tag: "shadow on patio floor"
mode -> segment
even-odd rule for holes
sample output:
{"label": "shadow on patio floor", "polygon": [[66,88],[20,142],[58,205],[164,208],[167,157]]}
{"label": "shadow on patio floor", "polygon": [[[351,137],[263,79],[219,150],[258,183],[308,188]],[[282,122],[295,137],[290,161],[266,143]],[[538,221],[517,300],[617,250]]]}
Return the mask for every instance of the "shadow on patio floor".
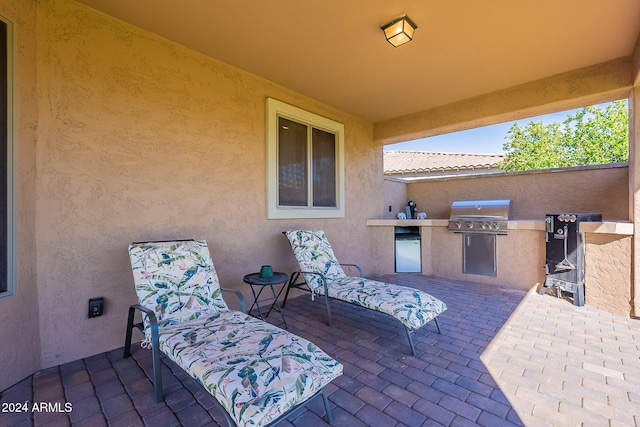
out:
{"label": "shadow on patio floor", "polygon": [[[518,289],[441,279],[416,275],[384,275],[375,278],[422,289],[445,301],[450,308],[439,317],[443,333],[438,334],[433,323],[414,334],[417,356],[412,358],[402,325],[390,317],[336,301],[332,302],[334,326],[330,329],[325,322],[324,302],[318,298],[313,302],[305,295],[289,300],[284,311],[290,331],[312,341],[344,365],[344,374],[327,387],[336,426],[455,426],[474,425],[497,426],[530,425],[636,425],[640,418],[640,322],[611,315],[589,307],[575,307],[566,301]],[[163,369],[165,401],[157,404],[153,401],[150,352],[135,345],[132,358],[124,359],[119,349],[41,371],[2,392],[0,402],[58,402],[59,411],[0,413],[0,426],[101,426],[215,426],[222,418],[207,391],[165,358]],[[324,408],[320,399],[314,399],[281,422],[279,426],[324,426]]]}

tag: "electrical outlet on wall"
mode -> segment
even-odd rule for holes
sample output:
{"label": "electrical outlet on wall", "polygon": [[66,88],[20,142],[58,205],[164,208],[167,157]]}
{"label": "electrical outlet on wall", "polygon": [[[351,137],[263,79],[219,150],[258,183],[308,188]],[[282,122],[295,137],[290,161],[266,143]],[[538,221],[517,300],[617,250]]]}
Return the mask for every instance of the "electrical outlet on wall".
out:
{"label": "electrical outlet on wall", "polygon": [[88,308],[88,317],[91,318],[100,316],[103,314],[104,306],[104,297],[97,297],[89,299]]}

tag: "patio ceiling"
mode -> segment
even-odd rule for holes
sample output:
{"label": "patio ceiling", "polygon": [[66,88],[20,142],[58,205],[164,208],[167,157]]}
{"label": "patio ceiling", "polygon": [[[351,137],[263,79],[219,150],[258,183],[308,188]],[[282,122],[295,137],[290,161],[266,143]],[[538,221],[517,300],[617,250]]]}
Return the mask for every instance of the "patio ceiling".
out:
{"label": "patio ceiling", "polygon": [[[640,30],[640,2],[636,0],[537,0],[533,1],[493,0],[410,0],[393,2],[385,0],[275,0],[221,1],[199,0],[76,0],[84,4],[207,55],[357,116],[376,123],[611,60],[632,55]],[[384,40],[380,25],[404,11],[419,25],[413,42],[395,49]]]}

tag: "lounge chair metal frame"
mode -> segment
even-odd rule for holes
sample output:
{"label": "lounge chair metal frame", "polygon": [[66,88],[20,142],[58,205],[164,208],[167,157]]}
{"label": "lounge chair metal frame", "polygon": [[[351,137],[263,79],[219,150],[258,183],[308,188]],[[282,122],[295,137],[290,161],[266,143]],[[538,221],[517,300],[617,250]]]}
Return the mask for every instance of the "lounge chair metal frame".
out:
{"label": "lounge chair metal frame", "polygon": [[[305,271],[299,270],[292,274],[286,288],[284,300],[281,305],[284,309],[290,291],[292,288],[314,293],[307,281],[305,275],[315,276],[319,278],[323,288],[327,315],[327,324],[332,327],[332,317],[330,303],[331,296],[329,296],[328,280],[323,273],[315,271]],[[416,356],[415,346],[412,337],[412,331],[404,324],[402,324],[405,331],[412,355]],[[355,264],[347,264],[339,263],[339,267],[351,267],[357,269],[359,278],[364,278],[363,271],[359,265]],[[439,335],[442,332],[437,317],[433,318]],[[361,305],[358,306],[377,312],[389,315],[378,310]],[[353,304],[352,302],[343,300],[338,298],[332,298],[342,301]],[[286,231],[282,233],[288,237]]]}
{"label": "lounge chair metal frame", "polygon": [[[154,385],[154,394],[157,403],[161,402],[163,398],[162,376],[161,371],[159,343],[159,335],[158,324],[155,312],[139,304],[133,304],[129,308],[125,339],[124,354],[123,358],[127,358],[131,356],[131,350],[132,333],[134,328],[138,329],[141,333],[144,333],[144,326],[142,322],[134,323],[135,314],[136,310],[144,313],[149,316],[152,340],[151,342],[152,360],[153,379]],[[235,294],[238,298],[240,306],[240,311],[247,314],[245,298],[242,293],[236,290],[225,288],[219,288],[224,292],[230,292]]]}
{"label": "lounge chair metal frame", "polygon": [[[152,331],[152,341],[151,345],[152,357],[152,364],[154,391],[154,395],[156,403],[160,403],[163,399],[163,393],[161,361],[161,353],[159,349],[159,334],[157,320],[154,312],[146,308],[139,304],[130,305],[128,316],[124,350],[124,358],[131,357],[131,350],[132,332],[135,327],[142,333],[144,329],[142,322],[134,323],[135,314],[136,310],[143,312],[149,317]],[[328,423],[333,423],[333,418],[329,402],[324,387],[320,392],[301,404],[290,409],[288,413],[267,425],[272,426],[278,423],[299,407],[304,405],[311,400],[319,396],[322,397]],[[236,423],[232,420],[222,405],[215,399],[213,399],[214,404],[224,416],[228,427],[236,427]],[[222,291],[233,292],[238,296],[242,312],[246,313],[246,305],[244,297],[241,292],[231,289],[221,288]]]}
{"label": "lounge chair metal frame", "polygon": [[[298,289],[308,292],[313,292],[309,287],[303,275],[308,274],[318,275],[322,281],[324,289],[324,293],[327,315],[327,322],[328,326],[332,326],[332,317],[330,303],[329,299],[334,299],[328,296],[327,280],[321,273],[305,271],[297,271],[292,274],[286,289],[284,300],[281,305],[284,308],[291,288]],[[416,356],[415,348],[411,334],[413,333],[404,325],[403,325],[409,344],[412,355]],[[355,264],[339,264],[342,266],[351,266],[357,268],[359,272],[359,277],[363,277],[362,268]],[[434,320],[438,333],[441,334],[441,329],[437,317],[432,320]],[[377,310],[369,309],[366,307],[362,307],[377,312]]]}
{"label": "lounge chair metal frame", "polygon": [[[154,311],[140,304],[134,304],[129,307],[125,339],[124,352],[123,357],[127,358],[131,356],[131,346],[133,329],[135,328],[144,334],[144,326],[143,322],[134,322],[136,310],[147,315],[151,334],[150,346],[152,353],[152,366],[155,402],[160,403],[163,399],[162,370],[159,334],[159,327],[156,315]],[[328,399],[324,387],[307,399],[292,407],[285,413],[265,426],[272,426],[280,422],[298,408],[305,405],[311,400],[319,396],[323,397],[322,398],[326,413],[326,418],[329,423],[333,422],[332,414]],[[234,293],[238,298],[240,310],[247,315],[246,304],[243,294],[237,290],[219,287],[221,291]],[[227,411],[217,399],[213,399],[215,405],[225,417],[226,422],[229,427],[238,426],[230,416]],[[190,239],[186,240],[176,240],[172,242],[194,241]],[[154,242],[143,242],[146,243],[165,243],[165,241],[156,241]]]}

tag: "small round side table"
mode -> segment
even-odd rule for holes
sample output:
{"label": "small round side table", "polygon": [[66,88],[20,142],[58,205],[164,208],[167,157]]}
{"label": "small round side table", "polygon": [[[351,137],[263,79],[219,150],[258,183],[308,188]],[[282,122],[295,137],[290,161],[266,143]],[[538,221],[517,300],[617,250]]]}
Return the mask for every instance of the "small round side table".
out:
{"label": "small round side table", "polygon": [[[278,297],[275,291],[274,286],[282,283],[283,284],[287,282],[289,278],[289,274],[278,272],[274,272],[272,277],[261,277],[259,273],[253,273],[244,276],[243,281],[250,285],[251,290],[254,300],[248,312],[250,315],[255,306],[258,313],[258,318],[265,320],[271,312],[274,309],[280,313],[284,327],[287,328],[286,321],[282,312],[282,308],[279,302]],[[269,301],[271,304],[264,318],[261,310],[260,303]],[[271,291],[271,295],[267,295],[264,299],[259,299],[263,291],[267,286]],[[256,294],[255,288],[259,289],[258,293]]]}

